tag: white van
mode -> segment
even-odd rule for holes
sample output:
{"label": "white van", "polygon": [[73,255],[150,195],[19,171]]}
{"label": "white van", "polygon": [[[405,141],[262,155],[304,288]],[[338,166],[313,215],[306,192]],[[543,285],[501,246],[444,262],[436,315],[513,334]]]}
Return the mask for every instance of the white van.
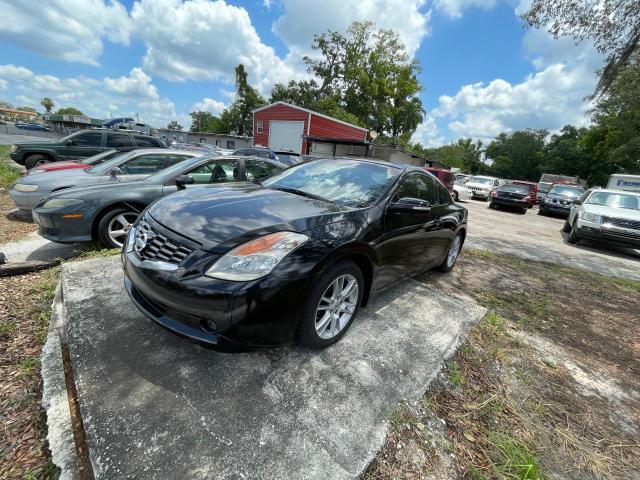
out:
{"label": "white van", "polygon": [[622,190],[636,192],[640,192],[640,175],[616,174],[612,174],[610,177],[606,187],[608,189]]}

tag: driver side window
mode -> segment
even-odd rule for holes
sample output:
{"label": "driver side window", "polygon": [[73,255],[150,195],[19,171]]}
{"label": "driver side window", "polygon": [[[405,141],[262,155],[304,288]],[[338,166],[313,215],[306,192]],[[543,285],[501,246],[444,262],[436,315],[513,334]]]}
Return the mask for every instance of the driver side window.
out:
{"label": "driver side window", "polygon": [[395,201],[408,197],[427,201],[431,204],[435,203],[436,194],[434,182],[430,179],[421,175],[413,174],[404,179],[398,188],[394,197]]}
{"label": "driver side window", "polygon": [[165,159],[163,154],[150,154],[146,155],[141,155],[126,162],[119,167],[123,174],[136,175],[150,175],[164,168],[165,164]]}
{"label": "driver side window", "polygon": [[195,184],[223,183],[230,182],[239,181],[239,165],[237,160],[219,160],[201,165],[186,173],[193,178]]}

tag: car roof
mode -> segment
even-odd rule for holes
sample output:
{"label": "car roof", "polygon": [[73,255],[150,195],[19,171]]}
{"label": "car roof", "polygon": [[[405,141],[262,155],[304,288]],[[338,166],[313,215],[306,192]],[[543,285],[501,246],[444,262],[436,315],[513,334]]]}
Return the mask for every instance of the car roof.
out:
{"label": "car roof", "polygon": [[610,189],[592,188],[593,192],[615,193],[616,194],[627,194],[636,196],[640,197],[640,192],[622,190],[618,189]]}

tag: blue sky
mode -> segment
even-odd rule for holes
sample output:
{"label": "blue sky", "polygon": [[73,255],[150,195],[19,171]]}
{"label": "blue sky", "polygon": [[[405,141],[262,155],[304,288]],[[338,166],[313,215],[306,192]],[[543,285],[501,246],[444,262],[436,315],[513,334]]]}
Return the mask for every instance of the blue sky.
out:
{"label": "blue sky", "polygon": [[249,80],[267,97],[273,83],[309,77],[300,58],[309,52],[313,34],[330,28],[343,31],[351,21],[368,19],[382,27],[394,29],[421,64],[422,99],[427,112],[413,139],[434,147],[466,136],[487,141],[500,132],[530,127],[556,130],[569,123],[583,125],[589,122],[584,97],[592,91],[601,60],[590,45],[575,45],[569,40],[553,40],[546,32],[526,30],[516,13],[526,8],[527,0],[272,0],[232,2],[201,0],[139,0],[135,1],[87,0],[50,0],[46,3],[0,0],[4,21],[0,26],[0,98],[13,104],[37,107],[41,97],[50,96],[58,106],[76,106],[90,116],[103,117],[137,114],[156,127],[175,119],[188,126],[188,113],[196,108],[218,113],[233,100],[233,67],[241,61],[249,71]]}

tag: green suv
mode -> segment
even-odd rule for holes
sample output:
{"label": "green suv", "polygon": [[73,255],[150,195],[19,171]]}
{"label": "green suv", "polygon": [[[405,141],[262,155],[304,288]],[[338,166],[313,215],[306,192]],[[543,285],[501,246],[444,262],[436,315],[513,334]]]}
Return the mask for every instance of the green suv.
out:
{"label": "green suv", "polygon": [[13,161],[24,166],[29,169],[44,163],[59,161],[72,161],[95,155],[103,151],[113,149],[125,151],[141,148],[167,148],[162,140],[147,134],[129,131],[104,129],[91,129],[77,132],[54,142],[25,143],[12,145],[10,156]]}

